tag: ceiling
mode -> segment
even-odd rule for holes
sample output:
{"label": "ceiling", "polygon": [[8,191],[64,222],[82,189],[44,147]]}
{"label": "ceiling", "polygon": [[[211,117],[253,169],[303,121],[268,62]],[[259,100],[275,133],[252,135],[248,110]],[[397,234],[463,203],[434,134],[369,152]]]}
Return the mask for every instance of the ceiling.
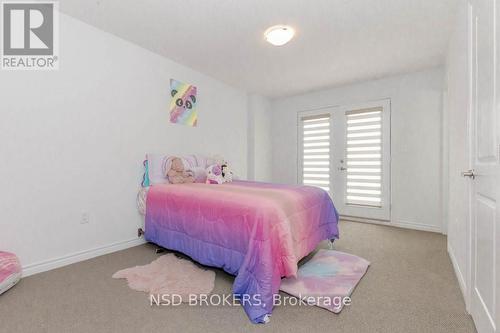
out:
{"label": "ceiling", "polygon": [[[297,94],[313,90],[429,68],[443,63],[457,3],[455,0],[143,0],[60,0],[61,11],[83,21],[229,84],[250,92],[275,97]],[[268,27],[277,24],[288,24],[295,28],[296,36],[290,43],[280,47],[273,46],[265,42],[263,33]]]}

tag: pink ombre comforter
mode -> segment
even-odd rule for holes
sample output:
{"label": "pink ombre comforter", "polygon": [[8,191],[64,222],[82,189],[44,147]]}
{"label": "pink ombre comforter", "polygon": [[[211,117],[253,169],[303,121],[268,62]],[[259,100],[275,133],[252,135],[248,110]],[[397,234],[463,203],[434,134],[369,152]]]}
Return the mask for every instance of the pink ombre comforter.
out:
{"label": "pink ombre comforter", "polygon": [[155,185],[150,188],[147,198],[145,234],[146,240],[170,249],[183,252],[204,265],[220,267],[229,273],[237,275],[232,290],[239,298],[249,318],[254,322],[263,322],[271,314],[273,306],[273,295],[279,292],[281,278],[296,275],[298,261],[315,249],[319,242],[326,239],[338,238],[338,215],[328,194],[319,188],[307,186],[291,186],[252,182],[237,181],[220,185],[194,184],[170,185]]}

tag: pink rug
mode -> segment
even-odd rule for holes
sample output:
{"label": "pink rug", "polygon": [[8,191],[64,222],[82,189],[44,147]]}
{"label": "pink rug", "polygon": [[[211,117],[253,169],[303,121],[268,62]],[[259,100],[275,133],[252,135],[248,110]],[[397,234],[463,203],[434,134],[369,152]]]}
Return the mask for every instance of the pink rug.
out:
{"label": "pink rug", "polygon": [[189,294],[209,294],[214,288],[215,273],[213,271],[203,270],[190,261],[178,258],[172,253],[161,256],[148,265],[141,266],[137,266],[118,271],[112,277],[118,279],[122,278],[127,279],[128,285],[131,289],[139,291],[147,292],[152,295],[180,295],[184,302],[188,300]]}
{"label": "pink rug", "polygon": [[366,272],[370,263],[366,260],[360,257],[337,251],[329,250],[319,250],[310,260],[299,268],[296,278],[287,278],[282,280],[280,289],[287,293],[300,298],[310,305],[315,305],[326,309],[335,313],[339,313],[345,304],[341,300],[349,297],[354,289]]}

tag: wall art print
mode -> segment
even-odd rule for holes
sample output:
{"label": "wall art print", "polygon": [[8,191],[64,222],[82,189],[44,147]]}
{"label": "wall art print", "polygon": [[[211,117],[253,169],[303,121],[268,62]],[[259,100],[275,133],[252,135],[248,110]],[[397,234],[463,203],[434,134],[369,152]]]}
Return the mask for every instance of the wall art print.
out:
{"label": "wall art print", "polygon": [[171,100],[170,107],[170,122],[172,123],[185,125],[193,127],[197,126],[197,88],[193,85],[180,82],[171,78],[170,83]]}

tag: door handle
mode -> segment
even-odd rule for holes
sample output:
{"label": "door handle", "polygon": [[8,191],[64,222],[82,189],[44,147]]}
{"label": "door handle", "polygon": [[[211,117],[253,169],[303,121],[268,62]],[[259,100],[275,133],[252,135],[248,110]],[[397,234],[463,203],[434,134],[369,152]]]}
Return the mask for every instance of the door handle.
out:
{"label": "door handle", "polygon": [[475,179],[476,175],[474,169],[470,169],[470,170],[462,172],[462,176],[464,177],[468,177],[472,179]]}
{"label": "door handle", "polygon": [[347,168],[343,167],[341,167],[337,168],[341,171],[343,171],[347,170]]}

